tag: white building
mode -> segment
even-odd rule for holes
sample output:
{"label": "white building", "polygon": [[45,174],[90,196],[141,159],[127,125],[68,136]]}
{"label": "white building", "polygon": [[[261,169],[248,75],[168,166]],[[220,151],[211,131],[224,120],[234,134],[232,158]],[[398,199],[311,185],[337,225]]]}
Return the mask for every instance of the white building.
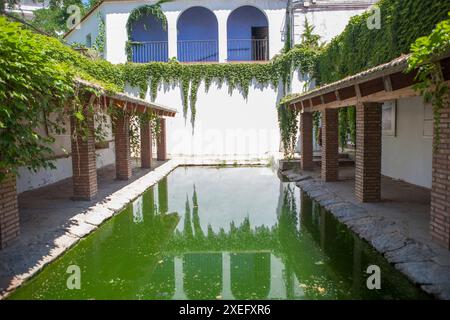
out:
{"label": "white building", "polygon": [[[134,28],[132,40],[139,43],[133,49],[133,61],[137,63],[152,61],[166,61],[174,56],[183,63],[197,62],[226,63],[234,61],[253,62],[257,60],[269,60],[284,47],[286,20],[293,16],[292,29],[294,43],[299,43],[305,16],[316,26],[316,32],[326,41],[342,32],[350,17],[362,13],[373,1],[319,1],[315,3],[303,1],[272,0],[176,0],[162,4],[161,8],[167,19],[167,30],[163,30],[150,16],[146,22],[152,26],[146,29],[138,23]],[[203,83],[199,87],[197,105],[197,115],[194,133],[188,120],[183,119],[180,87],[160,86],[156,103],[173,107],[178,109],[177,117],[168,123],[168,153],[173,156],[208,156],[219,159],[228,159],[232,157],[257,158],[268,158],[272,153],[280,151],[280,139],[276,107],[277,102],[282,96],[282,91],[254,83],[246,100],[236,91],[231,97],[226,84],[220,88],[213,84],[207,94]],[[128,38],[126,25],[131,11],[140,6],[157,3],[154,1],[105,0],[93,7],[73,30],[66,34],[65,39],[69,43],[93,44],[99,33],[100,18],[104,21],[106,39],[104,57],[112,63],[124,63],[128,60],[125,49]],[[18,179],[18,192],[29,190],[72,176],[71,159],[64,151],[70,151],[70,136],[57,137],[56,170],[41,170],[34,174],[23,168]],[[114,163],[114,137],[111,136],[107,145],[98,150],[97,168]],[[294,77],[293,91],[299,91],[303,86],[299,77]],[[127,92],[136,94],[137,88],[127,87]]]}
{"label": "white building", "polygon": [[24,18],[28,19],[32,19],[34,15],[34,11],[41,9],[47,8],[48,6],[48,0],[41,1],[33,0],[21,0],[11,9],[7,9],[7,11],[20,14],[24,16]]}

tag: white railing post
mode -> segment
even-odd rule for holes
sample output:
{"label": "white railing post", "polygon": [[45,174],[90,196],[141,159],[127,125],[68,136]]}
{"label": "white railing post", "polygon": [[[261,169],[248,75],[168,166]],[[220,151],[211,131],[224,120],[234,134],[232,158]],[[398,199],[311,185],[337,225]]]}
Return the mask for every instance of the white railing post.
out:
{"label": "white railing post", "polygon": [[219,58],[219,62],[226,62],[228,57],[228,49],[227,41],[228,43],[227,32],[227,20],[230,13],[230,11],[228,10],[217,10],[215,12],[218,22],[218,38]]}
{"label": "white railing post", "polygon": [[177,50],[177,19],[179,12],[175,11],[167,11],[165,13],[167,20],[168,26],[167,24],[168,38],[168,58],[170,59],[174,57],[178,57]]}

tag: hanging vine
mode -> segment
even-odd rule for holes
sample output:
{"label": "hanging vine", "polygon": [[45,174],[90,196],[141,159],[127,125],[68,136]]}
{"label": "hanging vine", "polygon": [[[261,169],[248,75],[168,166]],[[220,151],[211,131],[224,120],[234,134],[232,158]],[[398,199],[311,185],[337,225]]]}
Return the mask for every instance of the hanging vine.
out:
{"label": "hanging vine", "polygon": [[159,0],[156,4],[150,5],[144,5],[136,8],[131,11],[127,22],[126,27],[128,39],[125,45],[126,56],[128,61],[132,60],[132,44],[138,44],[137,42],[133,42],[132,38],[132,34],[134,25],[138,22],[143,21],[143,26],[146,31],[149,27],[145,22],[143,18],[152,16],[161,22],[163,29],[167,31],[167,19],[162,10],[161,9],[161,4],[166,2],[170,2],[170,0]]}
{"label": "hanging vine", "polygon": [[98,52],[103,55],[104,54],[106,39],[106,28],[104,19],[102,16],[100,12],[97,14],[98,24],[98,34],[95,40],[94,45],[94,49]]}
{"label": "hanging vine", "polygon": [[441,54],[448,53],[450,49],[450,18],[439,23],[429,36],[418,38],[411,48],[412,53],[409,62],[408,72],[417,70],[416,80],[419,82],[415,85],[415,89],[421,93],[426,101],[432,104],[434,116],[434,151],[436,152],[440,144],[441,134],[441,111],[450,100],[449,93],[449,89],[444,79],[440,63],[436,60]]}

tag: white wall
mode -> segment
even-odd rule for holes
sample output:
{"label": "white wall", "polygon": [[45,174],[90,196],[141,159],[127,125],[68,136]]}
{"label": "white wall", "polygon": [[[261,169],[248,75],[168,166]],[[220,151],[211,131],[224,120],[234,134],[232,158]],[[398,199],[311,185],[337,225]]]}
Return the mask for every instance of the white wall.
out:
{"label": "white wall", "polygon": [[[228,87],[225,83],[220,89],[214,81],[206,94],[203,82],[199,88],[196,109],[195,131],[192,131],[190,110],[185,121],[181,103],[181,94],[179,86],[160,85],[156,102],[177,109],[178,113],[175,118],[168,118],[167,123],[167,146],[169,155],[197,155],[212,156],[219,159],[224,156],[231,156],[235,155],[262,158],[269,158],[269,153],[278,151],[280,138],[277,119],[277,112],[275,107],[279,97],[280,90],[274,90],[271,86],[263,87],[254,82],[249,92],[248,100],[244,99],[239,91],[235,90],[231,96],[228,91]],[[128,87],[128,93],[136,94],[137,90]]]}
{"label": "white wall", "polygon": [[302,12],[301,10],[297,10],[294,14],[294,44],[298,44],[301,43],[301,34],[303,33],[304,29],[303,25],[306,17],[309,23],[315,26],[314,33],[320,35],[322,42],[328,42],[343,32],[351,17],[362,13],[366,10],[357,9],[331,10],[322,9],[319,11],[314,11]]}
{"label": "white wall", "polygon": [[397,106],[397,133],[395,137],[387,136],[383,136],[382,141],[382,174],[391,177],[424,187],[431,188],[432,176],[432,137],[424,137],[424,105],[420,96],[415,98],[399,99]]}
{"label": "white wall", "polygon": [[[276,54],[283,48],[284,26],[284,20],[287,0],[229,0],[225,1],[213,0],[208,1],[202,0],[180,0],[172,2],[164,3],[161,7],[168,20],[168,34],[169,58],[176,56],[177,47],[176,40],[177,21],[180,15],[187,9],[194,6],[201,6],[209,9],[214,12],[218,21],[219,39],[219,62],[225,62],[227,57],[227,20],[232,11],[244,5],[251,5],[256,7],[263,11],[268,18],[269,26],[269,42],[270,56],[272,57]],[[106,17],[106,59],[113,63],[126,63],[125,45],[127,40],[126,24],[130,12],[135,8],[142,5],[154,3],[157,1],[125,1],[123,2],[107,2],[101,5],[102,10]],[[81,33],[77,30],[68,36],[66,40],[70,43],[76,38],[75,33]],[[81,29],[90,29],[95,27],[87,25]]]}
{"label": "white wall", "polygon": [[86,35],[91,34],[92,43],[93,45],[98,35],[98,16],[97,16],[99,12],[102,14],[99,6],[89,17],[88,17],[83,21],[67,36],[66,40],[68,43],[72,43],[76,42],[77,43],[86,44]]}
{"label": "white wall", "polygon": [[[70,127],[68,119],[65,120],[66,133],[59,135],[53,135],[55,139],[55,143],[51,146],[55,156],[57,159],[53,162],[57,169],[41,169],[36,172],[31,171],[24,167],[19,167],[19,174],[16,179],[17,183],[17,192],[20,193],[26,191],[31,190],[60,181],[64,179],[72,177],[72,163],[71,150]],[[109,126],[105,128],[106,132],[105,140],[109,141],[109,148],[96,150],[96,165],[97,169],[115,163],[115,154],[113,138],[110,125],[110,120],[108,116],[107,122]],[[44,134],[43,127],[37,130],[40,134]]]}

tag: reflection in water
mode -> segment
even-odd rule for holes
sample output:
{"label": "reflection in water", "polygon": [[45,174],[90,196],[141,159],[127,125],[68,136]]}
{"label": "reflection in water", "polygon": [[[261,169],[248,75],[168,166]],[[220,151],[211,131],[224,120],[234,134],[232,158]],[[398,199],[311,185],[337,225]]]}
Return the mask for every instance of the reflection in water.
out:
{"label": "reflection in water", "polygon": [[[357,237],[292,184],[280,182],[275,175],[259,174],[258,169],[196,169],[179,169],[146,192],[126,209],[106,223],[95,233],[79,244],[16,292],[11,298],[84,299],[234,299],[369,299],[422,298],[426,297],[396,271],[368,245]],[[66,267],[73,263],[82,268],[82,289],[73,291],[66,288]],[[369,291],[366,286],[366,267],[372,264],[380,266],[382,273],[382,290]],[[280,193],[262,195],[269,186]],[[221,179],[220,185],[210,186],[215,179]],[[243,177],[255,184],[243,184]],[[250,195],[243,199],[242,194]],[[181,182],[190,181],[189,185]]]}
{"label": "reflection in water", "polygon": [[270,253],[264,253],[235,253],[231,255],[231,284],[233,296],[238,299],[266,299],[268,296],[270,288],[270,279],[271,275],[270,270]]}
{"label": "reflection in water", "polygon": [[186,294],[189,299],[216,299],[216,297],[220,296],[222,287],[222,257],[221,253],[186,253],[184,257],[183,269],[184,273],[184,289]]}

